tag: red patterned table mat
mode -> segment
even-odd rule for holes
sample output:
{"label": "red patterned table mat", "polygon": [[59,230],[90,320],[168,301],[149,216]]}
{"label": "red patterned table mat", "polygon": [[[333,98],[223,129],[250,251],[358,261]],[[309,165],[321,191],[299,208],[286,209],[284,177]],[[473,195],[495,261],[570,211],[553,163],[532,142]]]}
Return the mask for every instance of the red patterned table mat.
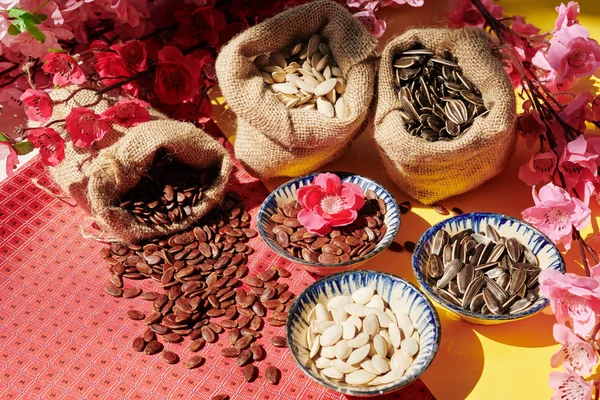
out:
{"label": "red patterned table mat", "polygon": [[[257,363],[260,377],[252,383],[245,383],[234,361],[219,355],[226,339],[223,334],[217,344],[207,346],[199,352],[208,361],[200,368],[191,371],[184,368],[183,363],[192,354],[186,349],[189,339],[179,344],[165,344],[178,353],[183,361],[176,365],[165,364],[160,355],[150,356],[135,352],[131,347],[132,339],[143,331],[142,322],[127,320],[126,311],[130,309],[149,310],[149,304],[140,299],[116,299],[106,294],[103,288],[108,283],[108,265],[99,257],[100,243],[82,238],[80,229],[85,217],[81,210],[70,206],[39,189],[31,180],[36,177],[42,186],[50,186],[50,179],[38,160],[34,160],[12,178],[0,184],[0,399],[184,399],[188,398],[207,399],[218,393],[230,394],[231,399],[267,400],[272,399],[343,399],[347,397],[328,390],[309,379],[297,368],[288,350],[273,347],[268,340],[272,335],[284,335],[284,328],[276,328],[266,325],[260,341],[267,351],[267,359]],[[292,278],[286,280],[294,293],[298,293],[315,280],[298,266],[276,256],[259,237],[250,243],[256,251],[250,258],[249,267],[256,273],[275,263],[284,265],[293,272]],[[261,182],[249,176],[236,160],[236,171],[229,188],[242,194],[246,208],[254,218],[261,203],[268,193]],[[429,400],[434,398],[420,380],[382,399]],[[282,370],[282,379],[276,387],[264,380],[264,369],[272,363]],[[150,288],[153,282],[142,282],[140,286]],[[138,283],[128,280],[126,287]]]}

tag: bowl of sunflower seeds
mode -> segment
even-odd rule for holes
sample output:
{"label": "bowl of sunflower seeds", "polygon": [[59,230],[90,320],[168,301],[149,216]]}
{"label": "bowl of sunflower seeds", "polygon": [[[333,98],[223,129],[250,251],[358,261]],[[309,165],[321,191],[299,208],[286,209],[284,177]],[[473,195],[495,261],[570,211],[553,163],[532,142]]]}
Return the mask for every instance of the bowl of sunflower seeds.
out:
{"label": "bowl of sunflower seeds", "polygon": [[538,277],[543,269],[553,269],[565,274],[565,265],[561,253],[547,236],[516,218],[494,213],[472,213],[459,215],[436,224],[424,233],[413,252],[412,264],[414,273],[422,289],[438,304],[470,323],[488,325],[499,324],[530,317],[545,308],[550,303],[541,295]]}

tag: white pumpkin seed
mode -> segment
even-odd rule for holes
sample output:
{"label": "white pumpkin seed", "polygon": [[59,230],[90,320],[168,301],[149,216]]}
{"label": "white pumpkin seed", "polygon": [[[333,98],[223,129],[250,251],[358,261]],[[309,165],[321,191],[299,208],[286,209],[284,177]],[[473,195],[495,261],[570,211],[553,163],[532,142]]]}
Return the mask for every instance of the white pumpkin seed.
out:
{"label": "white pumpkin seed", "polygon": [[353,301],[351,297],[350,296],[340,295],[341,296],[336,296],[330,299],[327,303],[327,308],[331,310],[335,309],[342,308],[347,304],[352,302]]}
{"label": "white pumpkin seed", "polygon": [[402,350],[397,350],[393,355],[390,362],[391,364],[391,368],[394,369],[406,370],[413,362],[413,358],[407,354]]}
{"label": "white pumpkin seed", "polygon": [[343,97],[339,97],[335,104],[335,111],[337,116],[342,119],[347,118],[347,117],[349,113],[347,109],[347,105],[345,100]]}
{"label": "white pumpkin seed", "polygon": [[377,334],[373,339],[373,344],[378,355],[382,356],[380,357],[384,357],[387,355],[388,349],[387,343],[386,341],[381,334]]}
{"label": "white pumpkin seed", "polygon": [[312,321],[311,323],[311,327],[314,333],[317,334],[322,334],[329,328],[337,324],[333,321]]}
{"label": "white pumpkin seed", "polygon": [[348,303],[350,304],[346,304],[345,309],[351,316],[364,317],[366,316],[366,310],[364,306],[364,305],[353,303]]}
{"label": "white pumpkin seed", "polygon": [[401,369],[392,369],[386,374],[382,376],[381,377],[381,384],[387,384],[395,381],[399,379],[403,376],[405,371]]}
{"label": "white pumpkin seed", "polygon": [[334,359],[331,363],[331,366],[335,368],[344,374],[347,374],[355,371],[359,369],[358,368],[349,364],[348,363],[338,359]]}
{"label": "white pumpkin seed", "polygon": [[337,67],[333,67],[331,68],[332,74],[336,77],[343,77],[343,73],[341,69],[342,68]]}
{"label": "white pumpkin seed", "polygon": [[365,304],[366,307],[373,307],[383,311],[385,310],[385,305],[383,300],[380,296],[375,294],[368,303]]}
{"label": "white pumpkin seed", "polygon": [[330,314],[322,303],[318,303],[315,308],[316,318],[319,321],[329,321],[332,319]]}
{"label": "white pumpkin seed", "polygon": [[[374,294],[374,289],[370,287],[364,287],[355,291],[352,295],[352,300],[356,303],[363,305],[367,304],[372,298]],[[329,81],[335,81],[333,79]]]}
{"label": "white pumpkin seed", "polygon": [[368,343],[369,339],[369,335],[367,332],[363,332],[359,334],[358,334],[355,338],[348,341],[349,346],[353,348],[359,348],[363,346]]}
{"label": "white pumpkin seed", "polygon": [[372,373],[362,369],[361,369],[348,374],[345,377],[345,382],[352,385],[363,385],[369,382],[374,379],[376,375]]}
{"label": "white pumpkin seed", "polygon": [[367,360],[362,362],[360,365],[361,368],[376,375],[380,375],[380,373],[374,366],[371,359],[369,359]]}
{"label": "white pumpkin seed", "polygon": [[372,336],[374,336],[378,334],[380,329],[379,321],[376,314],[370,314],[365,317],[364,324],[364,328],[367,333],[368,333]]}
{"label": "white pumpkin seed", "polygon": [[343,329],[343,333],[342,338],[348,340],[349,340],[353,339],[356,335],[356,330],[357,332],[356,326],[352,324],[353,323],[347,320],[341,324]]}
{"label": "white pumpkin seed", "polygon": [[405,313],[401,311],[397,311],[396,313],[395,311],[396,318],[398,322],[398,326],[402,331],[404,337],[410,337],[414,331],[414,327],[411,320],[406,313]]}
{"label": "white pumpkin seed", "polygon": [[330,50],[328,45],[325,43],[320,43],[319,46],[319,51],[323,54],[329,54]]}
{"label": "white pumpkin seed", "polygon": [[343,333],[343,329],[341,325],[335,324],[325,330],[321,336],[321,346],[331,346],[337,343],[341,338]]}
{"label": "white pumpkin seed", "polygon": [[371,347],[372,346],[368,343],[363,346],[355,349],[356,350],[353,350],[349,357],[348,356],[347,362],[352,365],[359,363],[365,359],[369,353]]}
{"label": "white pumpkin seed", "polygon": [[308,51],[307,56],[310,57],[319,49],[319,45],[321,41],[321,39],[319,35],[314,35],[309,39],[308,46]]}
{"label": "white pumpkin seed", "polygon": [[329,378],[336,379],[340,380],[345,376],[337,369],[333,367],[330,367],[325,369],[321,370],[321,374]]}
{"label": "white pumpkin seed", "polygon": [[325,100],[323,100],[320,96],[317,100],[317,110],[322,114],[328,117],[333,118],[335,114],[334,108],[333,108],[332,104]]}
{"label": "white pumpkin seed", "polygon": [[402,338],[401,336],[401,332],[397,325],[393,324],[389,324],[391,325],[388,328],[388,332],[390,337],[392,346],[395,348],[399,348],[401,343]]}
{"label": "white pumpkin seed", "polygon": [[391,347],[391,339],[388,330],[382,329],[379,334],[380,335],[381,335],[389,346],[387,347]]}
{"label": "white pumpkin seed", "polygon": [[332,366],[332,361],[333,360],[322,357],[320,357],[315,360],[315,366],[319,369],[323,369],[328,368]]}
{"label": "white pumpkin seed", "polygon": [[311,327],[309,325],[309,329],[308,327],[307,331],[306,339],[307,343],[307,348],[311,348],[316,336]]}
{"label": "white pumpkin seed", "polygon": [[274,62],[275,64],[283,69],[287,67],[287,62],[283,56],[278,52],[275,52],[270,54],[270,61]]}
{"label": "white pumpkin seed", "polygon": [[260,69],[261,69],[269,65],[269,56],[265,54],[261,54],[255,58],[253,62],[256,67]]}
{"label": "white pumpkin seed", "polygon": [[328,346],[326,347],[321,347],[320,353],[319,354],[323,357],[330,359],[336,358],[335,357],[335,346]]}
{"label": "white pumpkin seed", "polygon": [[[298,88],[295,87],[295,86],[288,82],[284,83],[277,83],[272,85],[272,87],[275,91],[286,94],[294,94],[298,92]],[[283,73],[284,75],[284,81],[285,79],[285,73]]]}
{"label": "white pumpkin seed", "polygon": [[419,345],[417,341],[413,338],[409,338],[404,340],[401,342],[401,349],[405,352],[411,357],[418,353],[419,349]]}
{"label": "white pumpkin seed", "polygon": [[269,84],[273,84],[274,82],[272,75],[266,72],[261,72],[261,75],[264,81]]}
{"label": "white pumpkin seed", "polygon": [[384,359],[381,355],[377,354],[372,357],[371,361],[373,366],[379,371],[379,374],[383,374],[387,373],[390,369],[390,367],[389,362]]}
{"label": "white pumpkin seed", "polygon": [[349,357],[353,350],[348,344],[348,340],[339,340],[335,345],[336,358],[340,359],[341,360],[345,360]]}
{"label": "white pumpkin seed", "polygon": [[318,354],[321,347],[320,346],[320,336],[317,336],[313,342],[313,343],[310,349],[309,358],[313,358]]}
{"label": "white pumpkin seed", "polygon": [[333,319],[336,323],[341,324],[346,321],[348,317],[348,313],[344,310],[346,309],[340,308],[342,309],[338,309],[331,311],[333,318]]}
{"label": "white pumpkin seed", "polygon": [[348,318],[348,320],[347,321],[352,323],[357,329],[357,331],[361,331],[362,327],[362,320],[358,317],[360,316],[352,315]]}
{"label": "white pumpkin seed", "polygon": [[[336,79],[328,79],[330,80],[326,80],[321,83],[315,88],[314,93],[317,96],[323,96],[334,89],[337,81]],[[366,303],[361,303],[355,300],[354,296],[351,298],[356,302],[360,304],[364,304]]]}

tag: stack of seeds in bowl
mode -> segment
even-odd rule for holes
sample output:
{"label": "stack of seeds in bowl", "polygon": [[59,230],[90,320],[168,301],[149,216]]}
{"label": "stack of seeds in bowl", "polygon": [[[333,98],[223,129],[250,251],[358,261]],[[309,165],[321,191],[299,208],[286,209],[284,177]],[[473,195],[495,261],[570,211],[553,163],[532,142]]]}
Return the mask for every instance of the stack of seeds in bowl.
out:
{"label": "stack of seeds in bowl", "polygon": [[292,46],[270,54],[261,54],[253,60],[255,66],[259,69],[264,80],[276,94],[277,98],[283,102],[287,108],[317,109],[321,114],[331,117],[345,118],[349,113],[348,107],[342,95],[345,91],[346,80],[342,71],[337,65],[326,42],[318,35],[314,35],[306,42],[300,42]]}
{"label": "stack of seeds in bowl", "polygon": [[336,296],[328,300],[326,304],[318,303],[308,315],[309,325],[306,336],[310,359],[314,362],[316,368],[323,376],[335,381],[342,381],[351,385],[367,385],[374,386],[388,384],[401,378],[412,364],[419,351],[420,337],[408,315],[393,305],[389,306],[371,287],[364,287],[357,290],[350,296]]}
{"label": "stack of seeds in bowl", "polygon": [[540,296],[538,278],[541,271],[537,257],[531,250],[516,239],[502,237],[492,225],[487,225],[484,232],[477,233],[470,229],[463,230],[451,236],[443,229],[439,230],[433,238],[429,258],[424,271],[427,281],[434,291],[448,302],[471,312],[499,315],[520,313],[531,306]]}
{"label": "stack of seeds in bowl", "polygon": [[485,116],[488,112],[485,106],[479,89],[468,79],[464,75],[461,68],[449,51],[445,50],[442,55],[436,55],[433,50],[422,48],[414,48],[398,54],[393,64],[396,78],[396,84],[399,89],[398,95],[402,109],[401,114],[407,125],[409,132],[429,141],[446,140],[453,139],[468,131],[476,118]]}

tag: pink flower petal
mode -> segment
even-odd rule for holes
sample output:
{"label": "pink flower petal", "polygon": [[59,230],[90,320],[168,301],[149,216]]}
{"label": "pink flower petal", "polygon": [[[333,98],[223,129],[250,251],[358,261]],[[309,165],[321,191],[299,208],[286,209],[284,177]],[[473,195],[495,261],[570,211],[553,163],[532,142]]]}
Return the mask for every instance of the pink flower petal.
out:
{"label": "pink flower petal", "polygon": [[353,210],[344,210],[330,216],[330,222],[332,226],[343,226],[348,225],[355,221],[357,217],[357,211]]}
{"label": "pink flower petal", "polygon": [[[312,185],[308,185],[299,188],[296,192],[296,196],[298,201],[302,207],[311,209],[321,200],[324,195],[323,191],[320,187]],[[307,195],[312,192],[318,193],[320,197],[316,203],[312,203],[309,207],[306,203],[305,199]]]}
{"label": "pink flower petal", "polygon": [[327,195],[334,195],[339,193],[342,185],[342,181],[337,175],[330,173],[318,174],[314,179],[313,184],[318,186],[322,188]]}
{"label": "pink flower petal", "polygon": [[326,220],[317,214],[306,209],[302,209],[299,213],[297,217],[298,221],[307,229],[307,231],[318,235],[320,236],[324,236],[330,233],[332,229],[332,225]]}

